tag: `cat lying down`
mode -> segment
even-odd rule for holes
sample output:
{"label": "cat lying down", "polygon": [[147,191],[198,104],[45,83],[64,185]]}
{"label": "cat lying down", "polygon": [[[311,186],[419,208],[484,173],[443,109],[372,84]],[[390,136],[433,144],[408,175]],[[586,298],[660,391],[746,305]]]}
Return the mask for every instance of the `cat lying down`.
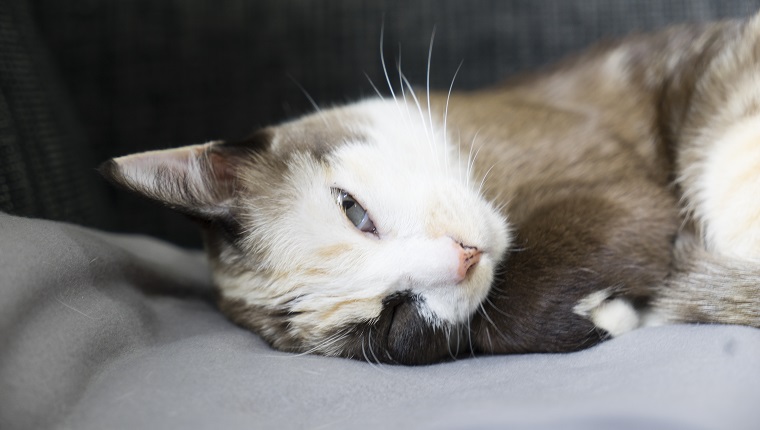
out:
{"label": "cat lying down", "polygon": [[545,71],[479,91],[456,93],[414,93],[408,83],[391,97],[361,101],[260,130],[243,141],[210,143],[116,158],[102,165],[102,173],[116,184],[187,214],[201,224],[222,311],[237,323],[262,335],[274,348],[392,363],[423,364],[465,355],[575,351],[642,326],[687,322],[739,324],[760,327],[760,17],[704,25],[682,26],[601,45]]}

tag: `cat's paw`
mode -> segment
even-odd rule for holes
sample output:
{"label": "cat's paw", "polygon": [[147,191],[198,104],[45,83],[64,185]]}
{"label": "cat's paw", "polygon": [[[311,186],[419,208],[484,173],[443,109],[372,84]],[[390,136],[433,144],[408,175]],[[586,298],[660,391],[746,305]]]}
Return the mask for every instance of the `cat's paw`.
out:
{"label": "cat's paw", "polygon": [[604,290],[593,293],[580,300],[573,309],[576,314],[589,319],[596,327],[607,331],[613,338],[633,330],[639,327],[641,323],[640,315],[629,300],[621,297],[610,298],[608,291]]}

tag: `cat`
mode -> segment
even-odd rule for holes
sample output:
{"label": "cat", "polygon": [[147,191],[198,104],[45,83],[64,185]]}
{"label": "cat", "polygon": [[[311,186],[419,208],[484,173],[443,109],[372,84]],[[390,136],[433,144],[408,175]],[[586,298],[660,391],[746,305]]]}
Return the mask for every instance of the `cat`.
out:
{"label": "cat", "polygon": [[390,97],[379,97],[316,112],[254,133],[240,141],[221,141],[119,157],[102,164],[101,173],[116,185],[163,203],[200,223],[222,311],[238,324],[251,329],[279,350],[406,364],[426,364],[468,355],[576,351],[640,327],[676,323],[726,323],[760,327],[760,104],[760,16],[747,19],[681,26],[603,43],[543,71],[513,78],[498,86],[470,92],[415,92],[407,81]]}

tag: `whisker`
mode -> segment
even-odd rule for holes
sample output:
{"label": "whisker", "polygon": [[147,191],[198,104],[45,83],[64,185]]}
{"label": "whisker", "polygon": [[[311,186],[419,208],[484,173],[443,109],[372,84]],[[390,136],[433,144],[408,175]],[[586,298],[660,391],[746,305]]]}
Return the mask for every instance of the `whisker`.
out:
{"label": "whisker", "polygon": [[[455,72],[450,85],[447,95],[444,112],[443,119],[443,135],[445,151],[445,160],[447,166],[448,164],[448,143],[447,120],[449,108],[449,104],[451,95],[456,78],[463,64],[463,59],[459,64]],[[461,169],[458,173],[461,179]],[[460,153],[459,158],[461,164],[461,155]],[[459,166],[460,170],[461,166]]]}
{"label": "whisker", "polygon": [[399,43],[399,53],[397,59],[397,71],[399,78],[399,82],[406,113],[405,121],[408,126],[411,122],[411,114],[409,108],[409,104],[407,99],[403,81],[403,74],[401,70],[401,46]]}
{"label": "whisker", "polygon": [[467,331],[468,341],[470,352],[471,357],[475,357],[475,353],[472,341],[472,335],[471,320],[468,319],[467,324]]}
{"label": "whisker", "polygon": [[458,176],[461,183],[462,180],[462,174],[461,153],[461,130],[458,130],[457,152],[458,158]]}
{"label": "whisker", "polygon": [[475,167],[475,163],[479,154],[479,153],[482,148],[482,146],[476,150],[476,151],[471,161],[471,165],[469,169],[468,167],[468,171],[472,174]]}
{"label": "whisker", "polygon": [[363,334],[362,335],[360,338],[361,342],[361,348],[364,359],[370,366],[373,366],[373,364],[370,360],[366,352],[364,344],[365,344],[365,338]]}
{"label": "whisker", "polygon": [[325,124],[329,125],[325,117],[322,115],[322,111],[318,105],[312,97],[304,87],[291,75],[287,73],[287,75],[293,82],[302,92],[315,110],[320,116]]}
{"label": "whisker", "polygon": [[382,368],[383,366],[382,362],[379,359],[375,353],[373,348],[372,341],[371,328],[369,328],[368,340],[368,344],[370,351],[371,355],[374,357],[375,361],[377,364],[376,369],[385,373],[386,373],[384,369]]}
{"label": "whisker", "polygon": [[482,310],[482,314],[481,314],[486,320],[490,324],[495,326],[495,324],[494,322],[487,313],[484,306],[483,307],[483,303],[480,303],[478,310],[479,315]]}
{"label": "whisker", "polygon": [[477,194],[481,194],[482,189],[487,177],[490,172],[495,166],[497,164],[494,164],[487,170],[481,181],[480,185],[478,189]]}
{"label": "whisker", "polygon": [[[482,303],[481,303],[479,311],[482,310],[482,315],[483,315],[500,338],[506,341],[509,339],[506,336],[498,327],[495,322],[491,319]],[[493,350],[493,345],[489,330],[486,325],[487,337],[492,352]]]}
{"label": "whisker", "polygon": [[382,99],[384,98],[383,96],[370,77],[365,71],[364,73],[365,77],[367,78],[370,84],[378,96]]}
{"label": "whisker", "polygon": [[367,341],[368,348],[371,354],[375,361],[370,360],[366,353],[364,346],[364,342],[365,336],[362,336],[362,351],[367,362],[373,369],[378,371],[382,373],[389,374],[384,368],[383,370],[383,365],[375,354],[373,349],[372,342],[371,327],[366,337]]}
{"label": "whisker", "polygon": [[433,144],[435,144],[435,136],[433,123],[432,116],[432,111],[430,97],[430,77],[432,54],[436,31],[436,27],[434,25],[432,32],[429,46],[428,55],[427,65],[426,80],[426,93],[427,103],[428,117],[430,130],[433,140]]}
{"label": "whisker", "polygon": [[[474,134],[470,145],[470,149],[468,155],[467,167],[466,174],[466,184],[469,188],[469,183],[471,175],[471,170],[474,164],[474,160],[472,156],[473,149],[477,138],[481,130],[482,129],[478,129],[475,134]],[[477,157],[477,152],[476,155]]]}
{"label": "whisker", "polygon": [[452,350],[451,349],[451,333],[452,327],[447,325],[446,330],[447,350],[448,350],[449,356],[454,360],[456,359],[454,354]]}
{"label": "whisker", "polygon": [[396,97],[395,93],[388,74],[385,60],[384,55],[384,33],[385,23],[383,18],[383,22],[381,26],[380,43],[380,49],[381,63],[386,80],[390,91],[393,98],[398,106],[398,101]]}
{"label": "whisker", "polygon": [[422,121],[423,129],[432,155],[434,155],[434,150],[433,146],[428,129],[425,119],[424,114],[419,101],[411,85],[405,75],[401,72],[401,77],[403,81],[410,93],[412,97],[419,112],[420,118]]}
{"label": "whisker", "polygon": [[485,299],[485,301],[489,304],[490,304],[492,309],[506,317],[511,318],[511,316],[503,311],[497,307],[495,305],[487,296]]}
{"label": "whisker", "polygon": [[308,355],[317,351],[321,351],[326,352],[327,350],[326,348],[347,337],[347,333],[339,332],[327,338],[313,347],[303,352],[294,355],[295,357],[299,357],[303,356]]}
{"label": "whisker", "polygon": [[486,333],[486,337],[489,343],[489,352],[493,352],[493,344],[490,332],[488,327],[487,326],[485,327]]}

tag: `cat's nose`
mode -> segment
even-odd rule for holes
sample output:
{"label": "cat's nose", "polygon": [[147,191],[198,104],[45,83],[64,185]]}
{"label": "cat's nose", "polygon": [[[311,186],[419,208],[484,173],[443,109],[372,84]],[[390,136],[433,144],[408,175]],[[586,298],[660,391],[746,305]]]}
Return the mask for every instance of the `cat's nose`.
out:
{"label": "cat's nose", "polygon": [[480,260],[482,252],[477,247],[467,246],[461,243],[457,244],[459,255],[459,263],[457,271],[457,282],[460,282],[464,280],[472,267],[476,265]]}

